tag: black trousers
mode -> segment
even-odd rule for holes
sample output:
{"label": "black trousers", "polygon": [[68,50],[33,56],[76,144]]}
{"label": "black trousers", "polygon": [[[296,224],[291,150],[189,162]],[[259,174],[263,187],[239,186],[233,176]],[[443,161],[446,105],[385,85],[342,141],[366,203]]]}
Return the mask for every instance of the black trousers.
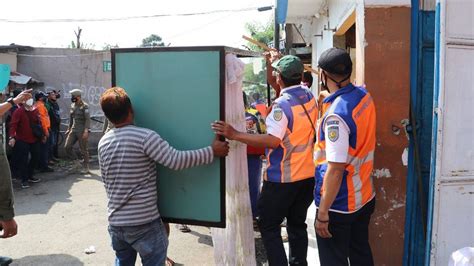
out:
{"label": "black trousers", "polygon": [[50,145],[50,137],[48,137],[45,143],[41,142],[41,141],[39,142],[40,148],[40,156],[39,160],[38,167],[40,170],[43,170],[48,168],[49,153]]}
{"label": "black trousers", "polygon": [[22,140],[17,140],[13,149],[12,162],[12,169],[13,173],[16,178],[20,178],[22,182],[27,182],[29,178],[33,178],[35,168],[37,168],[39,160],[40,152],[40,146],[39,141],[31,144],[21,141]]}
{"label": "black trousers", "polygon": [[332,235],[332,238],[322,238],[317,235],[317,240],[320,262],[322,266],[346,266],[350,264],[352,266],[373,266],[374,264],[371,250],[368,239],[369,235],[368,228],[371,216],[375,208],[375,197],[362,208],[356,212],[351,214],[343,214],[329,211],[329,231]]}
{"label": "black trousers", "polygon": [[289,261],[290,265],[307,265],[307,255],[308,241],[306,220],[307,210],[313,200],[314,178],[309,178],[304,180],[291,183],[277,183],[264,181],[260,197],[257,206],[259,214],[258,224],[260,230],[270,266],[288,265],[288,263],[281,236],[281,228],[280,226],[286,216],[287,219],[287,231],[290,250],[289,255]]}

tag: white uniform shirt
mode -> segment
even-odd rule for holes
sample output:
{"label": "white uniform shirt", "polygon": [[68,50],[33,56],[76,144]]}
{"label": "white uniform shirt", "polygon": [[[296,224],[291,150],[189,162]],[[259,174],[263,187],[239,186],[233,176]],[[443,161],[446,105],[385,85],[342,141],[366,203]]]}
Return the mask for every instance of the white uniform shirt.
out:
{"label": "white uniform shirt", "polygon": [[278,104],[275,104],[272,109],[272,110],[266,119],[267,133],[282,140],[283,140],[284,137],[287,129],[288,123],[288,119],[285,114],[284,112]]}
{"label": "white uniform shirt", "polygon": [[[285,114],[284,112],[278,104],[274,104],[272,109],[270,113],[267,117],[266,119],[267,133],[280,139],[282,141],[284,137],[288,126],[288,119]],[[301,87],[301,85],[293,85],[295,86],[288,87],[282,90],[281,93],[285,92],[287,90],[298,87]]]}
{"label": "white uniform shirt", "polygon": [[329,162],[342,163],[346,163],[347,161],[349,145],[349,136],[350,130],[346,123],[337,115],[332,114],[328,116],[325,120],[324,131],[325,135],[326,151],[326,160]]}

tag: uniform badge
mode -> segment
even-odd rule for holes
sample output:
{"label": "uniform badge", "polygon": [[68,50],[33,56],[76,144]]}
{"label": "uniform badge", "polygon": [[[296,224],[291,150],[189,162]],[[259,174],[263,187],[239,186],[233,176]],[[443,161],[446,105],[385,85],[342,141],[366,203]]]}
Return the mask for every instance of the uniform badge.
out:
{"label": "uniform badge", "polygon": [[339,127],[337,126],[331,126],[327,128],[329,129],[328,130],[327,135],[328,135],[328,139],[333,142],[337,141],[339,137]]}
{"label": "uniform badge", "polygon": [[276,120],[274,121],[279,121],[281,120],[283,115],[283,111],[282,110],[278,108],[279,109],[274,109],[273,116],[273,118]]}

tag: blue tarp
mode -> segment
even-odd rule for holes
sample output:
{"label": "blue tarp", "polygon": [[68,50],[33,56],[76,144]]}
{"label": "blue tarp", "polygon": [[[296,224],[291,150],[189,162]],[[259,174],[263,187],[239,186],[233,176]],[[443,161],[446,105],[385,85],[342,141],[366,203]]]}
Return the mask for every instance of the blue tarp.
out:
{"label": "blue tarp", "polygon": [[276,11],[276,20],[278,24],[284,24],[286,21],[287,14],[288,8],[288,0],[276,0],[277,4]]}

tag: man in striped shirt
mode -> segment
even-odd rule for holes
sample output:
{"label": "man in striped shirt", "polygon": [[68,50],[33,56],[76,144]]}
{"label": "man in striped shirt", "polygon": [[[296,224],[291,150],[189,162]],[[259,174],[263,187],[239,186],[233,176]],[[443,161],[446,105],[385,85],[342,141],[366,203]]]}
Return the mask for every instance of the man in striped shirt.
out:
{"label": "man in striped shirt", "polygon": [[165,229],[161,220],[157,206],[156,162],[176,170],[212,163],[214,156],[227,156],[229,149],[228,143],[215,139],[212,145],[202,149],[187,151],[178,151],[172,147],[155,132],[149,129],[133,126],[133,110],[130,99],[122,88],[115,87],[107,90],[101,96],[100,103],[105,116],[115,127],[105,134],[100,141],[98,148],[100,168],[108,199],[109,232],[116,255],[116,265],[135,265],[137,253],[141,256],[143,265],[164,265],[168,243]]}

